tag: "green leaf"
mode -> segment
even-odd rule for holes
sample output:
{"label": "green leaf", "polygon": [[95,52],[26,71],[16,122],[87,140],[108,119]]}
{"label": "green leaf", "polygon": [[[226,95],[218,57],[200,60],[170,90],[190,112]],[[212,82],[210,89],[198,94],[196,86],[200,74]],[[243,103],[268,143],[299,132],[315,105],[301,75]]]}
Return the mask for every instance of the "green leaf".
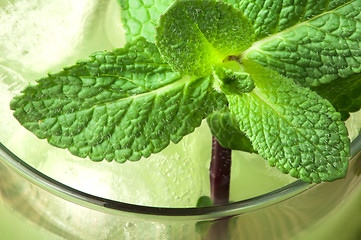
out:
{"label": "green leaf", "polygon": [[253,39],[253,30],[250,23],[240,10],[235,9],[230,5],[222,2],[218,2],[211,0],[177,0],[161,18],[157,30],[156,39],[156,43],[165,59],[172,67],[176,71],[186,75],[192,75],[205,76],[211,74],[213,65],[221,64],[229,55],[237,55],[251,46]]}
{"label": "green leaf", "polygon": [[202,236],[204,236],[205,237],[209,231],[211,227],[214,223],[214,221],[198,221],[200,222],[196,222],[195,226],[196,232]]}
{"label": "green leaf", "polygon": [[196,206],[197,208],[202,207],[208,207],[213,206],[213,202],[209,196],[201,196],[198,200]]}
{"label": "green leaf", "polygon": [[[231,94],[234,93],[243,93],[252,91],[254,88],[254,83],[252,79],[249,74],[242,71],[239,64],[235,61],[230,61],[213,67],[213,74],[215,78],[219,81],[222,92]],[[233,65],[238,65],[238,69],[233,67]]]}
{"label": "green leaf", "polygon": [[79,61],[76,65],[66,68],[60,72],[39,80],[37,85],[28,87],[24,90],[22,95],[16,96],[11,103],[11,109],[15,110],[14,115],[21,124],[40,138],[47,138],[50,143],[58,147],[69,149],[71,153],[81,157],[89,156],[93,160],[99,161],[104,159],[122,162],[126,160],[137,160],[142,156],[146,157],[163,149],[172,141],[176,143],[181,140],[183,136],[192,132],[209,113],[224,106],[225,102],[224,96],[212,90],[212,77],[182,77],[172,71],[161,57],[155,45],[142,38],[133,43],[129,43],[123,49],[116,49],[112,52],[99,52],[91,55],[89,60]]}
{"label": "green leaf", "polygon": [[268,160],[271,166],[275,166],[283,172],[307,182],[331,181],[345,176],[347,170],[350,153],[348,136],[346,127],[339,114],[330,103],[311,90],[297,85],[290,79],[284,78],[276,72],[264,68],[253,62],[244,61],[244,67],[254,80],[256,87],[252,92],[239,95],[228,95],[229,109],[235,116],[240,126],[240,130],[244,132],[250,139],[254,147],[262,157]]}
{"label": "green leaf", "polygon": [[358,111],[361,107],[361,74],[350,75],[352,76],[345,79],[341,78],[335,80],[331,83],[312,88],[312,90],[316,91],[319,95],[326,99],[328,99],[338,112],[340,112],[342,116],[342,120],[345,121],[350,115],[349,113]]}
{"label": "green leaf", "polygon": [[352,1],[348,0],[330,0],[308,1],[299,0],[293,1],[271,0],[222,0],[225,2],[231,3],[235,7],[241,9],[244,14],[249,18],[255,30],[256,39],[260,39],[279,32],[291,27],[297,24],[308,20],[316,16],[341,6]]}
{"label": "green leaf", "polygon": [[135,40],[137,37],[142,36],[152,43],[156,40],[154,38],[155,34],[155,28],[157,25],[160,17],[166,10],[171,4],[175,0],[118,0],[120,4],[121,8],[121,18],[125,32],[127,42]]}
{"label": "green leaf", "polygon": [[222,0],[222,2],[228,3],[233,5],[235,7],[239,7],[239,3],[243,1],[240,0]]}
{"label": "green leaf", "polygon": [[[200,221],[195,224],[196,232],[202,235],[206,235],[208,232],[210,228],[213,223],[212,221]],[[197,208],[204,207],[209,207],[213,206],[213,202],[211,198],[208,196],[201,196],[198,200],[196,206]]]}
{"label": "green leaf", "polygon": [[305,86],[317,86],[323,83],[328,83],[339,78],[346,78],[361,71],[361,0],[342,0],[300,1],[292,2],[268,1],[264,0],[257,4],[252,1],[245,0],[239,6],[249,18],[255,29],[258,41],[250,48],[242,54],[242,58],[248,58],[273,69],[285,76],[296,80]]}
{"label": "green leaf", "polygon": [[238,150],[252,153],[256,153],[252,146],[251,142],[245,134],[240,130],[239,125],[235,117],[227,110],[219,110],[221,111],[216,111],[207,117],[207,122],[211,131],[212,135],[216,137],[218,141],[223,147],[234,150]]}

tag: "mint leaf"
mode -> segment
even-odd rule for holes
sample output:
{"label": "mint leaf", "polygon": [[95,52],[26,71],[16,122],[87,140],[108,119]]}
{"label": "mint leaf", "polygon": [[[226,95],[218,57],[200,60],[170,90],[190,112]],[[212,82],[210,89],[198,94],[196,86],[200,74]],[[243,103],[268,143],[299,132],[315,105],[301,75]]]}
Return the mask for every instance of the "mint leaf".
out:
{"label": "mint leaf", "polygon": [[121,8],[121,18],[125,32],[127,42],[135,40],[137,37],[142,36],[152,43],[156,40],[154,38],[155,34],[155,28],[158,22],[160,15],[164,13],[174,0],[118,0],[120,4]]}
{"label": "mint leaf", "polygon": [[339,7],[352,1],[349,0],[331,0],[309,1],[292,1],[270,0],[257,0],[256,2],[253,0],[222,0],[225,2],[232,4],[235,8],[239,8],[250,20],[255,30],[256,39],[258,40],[280,32],[297,24],[308,20],[314,17]]}
{"label": "mint leaf", "polygon": [[213,206],[213,204],[212,199],[208,196],[201,196],[198,200],[196,206],[197,208],[202,207],[208,207]]}
{"label": "mint leaf", "polygon": [[[200,221],[195,224],[196,229],[196,233],[197,232],[202,235],[206,235],[209,231],[210,228],[213,223],[212,221]],[[204,207],[210,207],[214,205],[212,199],[208,196],[201,196],[198,200],[196,206],[197,208]]]}
{"label": "mint leaf", "polygon": [[47,138],[52,145],[63,148],[68,148],[72,154],[82,157],[88,156],[93,160],[97,161],[105,159],[110,161],[114,159],[119,162],[127,160],[137,160],[142,156],[146,157],[163,149],[172,141],[176,143],[181,140],[183,136],[193,131],[207,115],[225,104],[224,96],[212,90],[212,77],[182,77],[172,71],[167,63],[161,57],[155,45],[141,38],[121,49],[116,49],[112,52],[99,52],[91,55],[89,60],[79,61],[76,65],[66,68],[60,72],[39,80],[37,85],[28,87],[24,90],[22,95],[16,96],[11,103],[11,109],[15,110],[14,115],[21,124],[40,138]]}
{"label": "mint leaf", "polygon": [[[237,93],[243,93],[252,91],[254,88],[254,83],[252,79],[248,73],[246,73],[239,68],[241,65],[235,61],[231,61],[224,64],[213,67],[213,74],[220,84],[220,88],[223,92],[228,94]],[[238,68],[232,69],[233,65],[238,65]],[[229,64],[233,62],[235,64]]]}
{"label": "mint leaf", "polygon": [[244,67],[254,80],[256,87],[252,92],[239,95],[227,95],[230,110],[235,116],[240,125],[240,129],[249,137],[259,154],[269,161],[270,165],[276,167],[283,172],[307,182],[332,181],[345,175],[347,170],[350,152],[346,126],[341,120],[341,116],[332,106],[329,102],[310,90],[297,85],[290,79],[285,78],[273,71],[264,68],[253,62],[244,61]]}
{"label": "mint leaf", "polygon": [[251,4],[251,1],[243,1],[241,8],[253,23],[258,39],[264,36],[249,49],[242,54],[242,58],[248,58],[273,69],[285,76],[296,80],[305,86],[317,86],[323,83],[327,83],[339,78],[345,78],[361,71],[361,13],[361,1],[357,0],[321,1],[303,2],[294,6],[293,2],[285,3],[281,6],[278,1],[260,1],[261,4]]}
{"label": "mint leaf", "polygon": [[361,95],[360,97],[361,89],[361,74],[359,73],[344,79],[342,78],[335,80],[331,83],[317,87],[311,89],[316,91],[319,95],[326,99],[328,99],[338,112],[340,112],[344,122],[350,115],[349,113],[358,111],[361,107]]}
{"label": "mint leaf", "polygon": [[245,134],[239,129],[239,125],[235,117],[227,110],[219,110],[221,111],[216,111],[207,117],[207,122],[213,136],[215,136],[220,144],[225,148],[235,150],[239,150],[252,153],[256,153],[252,146],[251,142]]}
{"label": "mint leaf", "polygon": [[230,5],[225,3],[208,0],[201,1],[177,0],[161,18],[157,30],[156,39],[156,43],[165,59],[172,67],[174,71],[180,72],[182,74],[204,76],[211,74],[213,65],[220,64],[230,55],[238,54],[250,47],[253,40],[253,30],[250,23],[240,10],[235,9]]}

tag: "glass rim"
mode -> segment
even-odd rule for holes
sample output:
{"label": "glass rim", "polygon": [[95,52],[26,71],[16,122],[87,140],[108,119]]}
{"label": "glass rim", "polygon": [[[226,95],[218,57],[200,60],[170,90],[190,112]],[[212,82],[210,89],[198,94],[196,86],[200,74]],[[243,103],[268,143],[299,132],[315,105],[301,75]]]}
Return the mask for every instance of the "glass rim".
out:
{"label": "glass rim", "polygon": [[[166,207],[146,206],[122,202],[101,197],[86,193],[62,183],[50,177],[34,168],[21,159],[0,142],[0,155],[4,160],[5,165],[9,167],[40,188],[67,201],[96,210],[113,214],[127,214],[151,217],[159,219],[163,218],[170,219],[195,219],[212,219],[237,215],[259,209],[287,199],[297,195],[318,184],[312,184],[306,183],[299,179],[292,183],[272,191],[250,198],[222,205],[198,208],[196,207],[176,208]],[[351,155],[350,162],[361,149],[361,133],[351,143]]]}

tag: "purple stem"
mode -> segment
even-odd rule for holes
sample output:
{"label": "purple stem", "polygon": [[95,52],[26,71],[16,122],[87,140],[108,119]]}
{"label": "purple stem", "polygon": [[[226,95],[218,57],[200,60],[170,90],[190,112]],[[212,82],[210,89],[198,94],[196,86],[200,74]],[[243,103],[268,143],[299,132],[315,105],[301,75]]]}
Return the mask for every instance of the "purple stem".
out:
{"label": "purple stem", "polygon": [[202,239],[209,240],[226,240],[230,239],[231,233],[230,235],[229,228],[229,222],[230,218],[229,217],[227,218],[219,219],[211,225],[210,229],[205,238]]}
{"label": "purple stem", "polygon": [[[210,174],[211,196],[214,205],[228,204],[229,200],[230,181],[231,171],[231,149],[228,149],[221,146],[216,138],[213,135],[212,140],[212,157],[210,167]],[[229,217],[225,218],[219,219],[212,224],[210,229],[205,238],[206,240],[210,240],[229,239],[229,234],[228,227]]]}
{"label": "purple stem", "polygon": [[228,204],[229,199],[230,178],[231,174],[231,156],[232,150],[222,147],[217,140],[213,135],[212,140],[212,157],[210,167],[210,175],[211,197],[214,205]]}

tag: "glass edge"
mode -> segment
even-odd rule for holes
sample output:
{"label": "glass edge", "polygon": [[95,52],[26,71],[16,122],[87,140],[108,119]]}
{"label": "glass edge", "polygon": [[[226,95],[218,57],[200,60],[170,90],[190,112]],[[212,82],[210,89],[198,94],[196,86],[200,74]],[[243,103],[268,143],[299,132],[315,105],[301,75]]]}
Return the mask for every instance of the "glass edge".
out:
{"label": "glass edge", "polygon": [[[0,157],[3,157],[7,166],[10,167],[35,185],[55,195],[73,203],[99,211],[114,214],[129,214],[142,216],[147,215],[158,218],[166,217],[168,221],[170,216],[177,219],[184,218],[209,219],[237,215],[262,208],[287,199],[300,193],[316,185],[306,183],[301,180],[296,181],[283,187],[256,197],[223,205],[199,208],[176,208],[160,207],[144,206],[126,203],[108,199],[88,194],[68,186],[59,182],[40,172],[29,165],[13,153],[0,142]],[[361,133],[351,142],[351,160],[361,149]]]}

